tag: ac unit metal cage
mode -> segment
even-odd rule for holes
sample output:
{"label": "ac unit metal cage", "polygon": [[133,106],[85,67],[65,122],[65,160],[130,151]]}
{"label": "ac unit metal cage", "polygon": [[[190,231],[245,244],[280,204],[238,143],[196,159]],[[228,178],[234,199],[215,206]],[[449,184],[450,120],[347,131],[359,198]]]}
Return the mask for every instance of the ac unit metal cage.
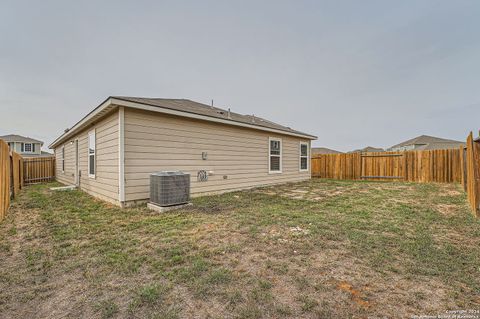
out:
{"label": "ac unit metal cage", "polygon": [[162,171],[160,172],[152,173],[150,176],[150,201],[155,204],[161,206],[170,206],[188,203],[190,198],[190,174],[179,171]]}

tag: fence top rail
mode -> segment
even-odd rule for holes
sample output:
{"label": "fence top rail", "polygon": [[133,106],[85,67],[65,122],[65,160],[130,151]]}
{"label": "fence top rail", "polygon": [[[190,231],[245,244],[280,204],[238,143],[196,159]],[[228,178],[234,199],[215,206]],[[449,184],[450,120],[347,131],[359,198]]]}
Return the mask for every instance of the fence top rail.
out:
{"label": "fence top rail", "polygon": [[406,177],[402,176],[360,176],[360,178],[378,179],[403,179]]}
{"label": "fence top rail", "polygon": [[401,157],[405,155],[403,154],[391,154],[375,155],[361,154],[361,157]]}
{"label": "fence top rail", "polygon": [[52,161],[56,158],[52,157],[43,157],[41,158],[24,158],[25,162],[45,162]]}
{"label": "fence top rail", "polygon": [[[450,151],[458,151],[459,148],[451,148],[450,149],[446,149],[424,150],[418,150],[396,151],[374,152],[363,152],[347,153],[325,154],[312,154],[311,158],[329,157],[354,155],[358,154],[363,157],[366,156],[377,156],[381,157],[386,156],[402,156],[407,153],[433,153],[437,152],[440,153]],[[462,147],[465,149],[467,147]],[[479,141],[480,143],[480,138]]]}

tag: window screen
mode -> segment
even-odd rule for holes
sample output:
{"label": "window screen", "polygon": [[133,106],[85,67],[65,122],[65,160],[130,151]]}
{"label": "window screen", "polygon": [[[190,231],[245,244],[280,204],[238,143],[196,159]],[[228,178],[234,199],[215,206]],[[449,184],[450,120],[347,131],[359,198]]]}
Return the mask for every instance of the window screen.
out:
{"label": "window screen", "polygon": [[88,168],[89,176],[91,177],[95,177],[96,171],[96,160],[95,162],[96,154],[96,148],[95,131],[91,131],[89,134],[88,139]]}
{"label": "window screen", "polygon": [[300,143],[300,170],[304,170],[304,171],[308,170],[308,161],[309,163],[308,154],[308,144],[306,143]]}
{"label": "window screen", "polygon": [[65,170],[65,149],[66,148],[62,147],[61,152],[61,158],[62,168],[62,172],[66,171]]}
{"label": "window screen", "polygon": [[281,141],[280,139],[270,139],[269,152],[269,171],[272,172],[281,172],[281,152],[282,148]]}

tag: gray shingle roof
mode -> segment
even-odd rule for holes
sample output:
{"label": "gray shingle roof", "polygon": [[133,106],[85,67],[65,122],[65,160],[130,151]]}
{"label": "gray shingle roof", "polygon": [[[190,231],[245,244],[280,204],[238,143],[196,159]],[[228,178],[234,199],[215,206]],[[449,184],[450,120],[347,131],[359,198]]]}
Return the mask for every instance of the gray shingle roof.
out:
{"label": "gray shingle roof", "polygon": [[[455,145],[459,146],[464,143],[464,142],[453,140],[440,138],[432,136],[425,135],[421,135],[421,136],[416,137],[390,147],[390,148],[394,148],[411,145],[418,145],[437,144],[439,147],[443,145],[451,145],[448,147],[444,147],[447,148],[452,148],[452,144]],[[429,148],[432,149],[436,149],[434,148]]]}
{"label": "gray shingle roof", "polygon": [[313,136],[309,134],[298,131],[286,126],[281,125],[253,115],[245,115],[233,112],[229,112],[228,110],[204,104],[186,99],[176,99],[154,98],[129,97],[123,96],[112,96],[112,98],[137,103],[165,108],[173,110],[196,114],[238,122],[263,127],[270,128],[292,133]]}
{"label": "gray shingle roof", "polygon": [[0,140],[1,139],[7,142],[12,142],[31,143],[39,143],[43,145],[43,142],[32,138],[13,134],[9,134],[9,135],[0,136]]}

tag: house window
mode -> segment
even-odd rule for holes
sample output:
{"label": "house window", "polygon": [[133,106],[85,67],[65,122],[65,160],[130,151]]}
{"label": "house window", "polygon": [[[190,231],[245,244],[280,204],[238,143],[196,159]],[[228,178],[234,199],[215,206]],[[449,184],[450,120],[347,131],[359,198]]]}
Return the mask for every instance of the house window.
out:
{"label": "house window", "polygon": [[65,171],[65,149],[66,148],[62,147],[61,152],[61,161],[62,173],[66,172]]}
{"label": "house window", "polygon": [[308,164],[309,160],[308,151],[308,143],[304,142],[301,142],[300,145],[300,171],[308,171]]}
{"label": "house window", "polygon": [[95,161],[96,153],[96,145],[95,130],[92,131],[88,133],[88,169],[89,177],[94,178],[95,178],[96,170],[96,159]]}
{"label": "house window", "polygon": [[24,143],[24,151],[25,153],[29,153],[33,152],[33,147],[31,143]]}
{"label": "house window", "polygon": [[269,173],[281,173],[282,171],[282,140],[277,138],[270,138],[269,141]]}

